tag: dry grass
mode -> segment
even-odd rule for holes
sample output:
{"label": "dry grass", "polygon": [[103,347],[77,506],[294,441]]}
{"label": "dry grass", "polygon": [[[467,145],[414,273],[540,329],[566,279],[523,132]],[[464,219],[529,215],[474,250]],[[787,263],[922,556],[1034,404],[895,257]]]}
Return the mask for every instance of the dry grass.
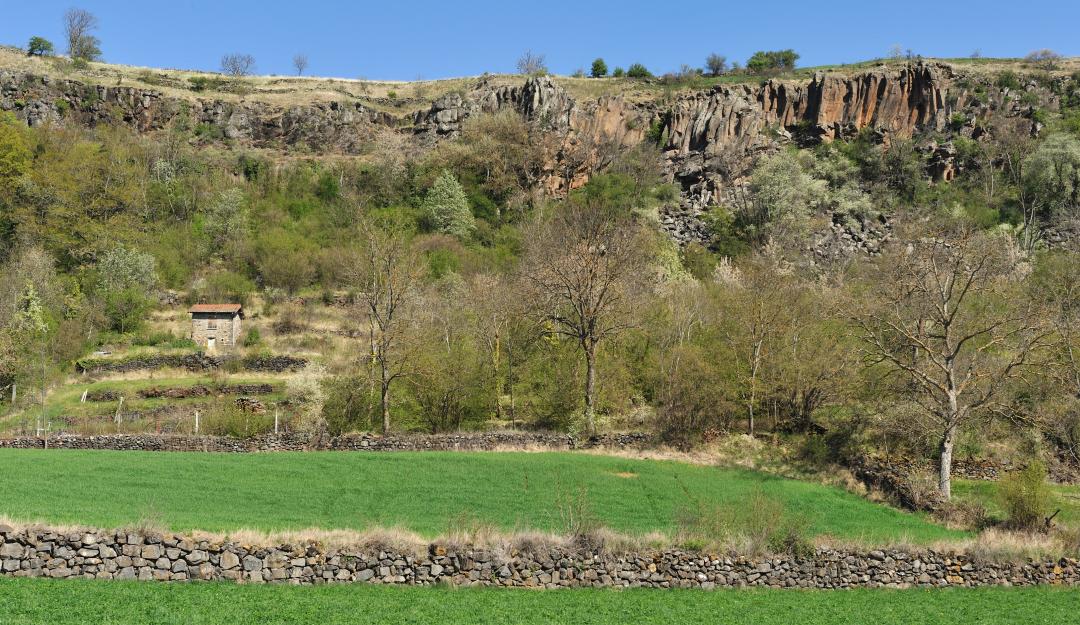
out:
{"label": "dry grass", "polygon": [[[452,521],[445,533],[430,540],[403,528],[374,528],[363,531],[310,528],[298,530],[268,532],[252,529],[241,529],[225,533],[196,530],[187,534],[196,540],[212,543],[236,543],[249,548],[265,548],[286,545],[315,544],[329,550],[385,550],[417,556],[425,554],[434,546],[450,552],[466,550],[484,550],[502,558],[524,553],[541,553],[554,550],[568,552],[583,550],[610,555],[646,554],[673,548],[699,550],[710,554],[747,555],[776,555],[761,551],[760,546],[750,537],[735,535],[719,538],[699,547],[688,546],[684,541],[661,532],[633,535],[617,532],[607,528],[596,528],[585,538],[532,530],[504,531],[477,521],[463,518]],[[901,540],[885,544],[869,544],[861,541],[820,536],[809,541],[812,547],[857,552],[872,549],[888,549],[915,553],[929,550],[941,553],[964,554],[980,562],[1009,562],[1044,561],[1077,556],[1076,547],[1054,534],[1025,533],[988,529],[972,539],[945,541],[923,546]],[[20,521],[0,516],[0,523],[16,530],[43,528],[66,534],[102,531],[88,526]],[[151,515],[134,525],[120,530],[147,535],[173,534]]]}
{"label": "dry grass", "polygon": [[[432,80],[400,81],[304,76],[252,76],[243,79],[245,94],[223,91],[193,92],[188,79],[199,77],[214,79],[224,78],[220,73],[177,69],[166,69],[104,63],[90,63],[86,69],[76,69],[63,57],[28,57],[21,49],[0,46],[0,67],[58,78],[74,79],[97,85],[123,85],[155,90],[171,97],[185,99],[208,98],[227,101],[256,100],[286,106],[317,102],[351,100],[364,102],[364,106],[402,116],[429,108],[431,101],[449,93],[475,89],[481,81],[493,86],[519,86],[525,78],[520,75],[493,74]],[[763,78],[752,76],[700,80],[693,84],[667,85],[624,78],[595,79],[553,75],[554,80],[578,99],[593,99],[617,95],[630,102],[648,102],[692,89],[706,88],[719,83],[759,83]],[[1036,69],[1017,59],[944,60],[959,70],[970,73],[992,73],[1007,69],[1025,72]],[[898,65],[906,62],[879,59],[855,64],[803,68],[781,79],[804,81],[818,70],[845,75],[884,65]],[[1080,58],[1064,59],[1056,73],[1067,74],[1080,69]]]}

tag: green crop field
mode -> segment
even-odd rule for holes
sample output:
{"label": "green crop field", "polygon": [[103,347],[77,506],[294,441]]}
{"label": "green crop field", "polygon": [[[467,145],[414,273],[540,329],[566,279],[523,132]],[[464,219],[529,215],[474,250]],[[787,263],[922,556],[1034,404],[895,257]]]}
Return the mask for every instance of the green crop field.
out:
{"label": "green crop field", "polygon": [[1042,588],[1034,589],[798,591],[658,591],[564,590],[544,592],[497,589],[436,589],[341,585],[306,587],[240,585],[209,583],[171,585],[139,583],[35,580],[0,580],[1,621],[6,625],[82,625],[88,623],[115,625],[248,625],[272,625],[297,623],[394,625],[435,623],[492,624],[574,623],[578,625],[640,623],[709,623],[767,625],[797,623],[802,625],[829,624],[1014,625],[1073,622],[1080,608],[1080,593],[1071,590]]}
{"label": "green crop field", "polygon": [[722,506],[744,506],[759,493],[783,502],[785,514],[797,515],[808,524],[808,532],[877,544],[898,541],[926,542],[965,536],[914,515],[871,502],[841,489],[738,469],[725,469],[667,461],[635,460],[575,453],[463,453],[459,452],[231,454],[79,451],[0,450],[0,514],[19,520],[118,527],[149,519],[178,530],[228,531],[243,528],[278,530],[318,527],[328,529],[405,528],[433,538],[464,517],[506,529],[565,530],[562,513],[574,499],[587,501],[586,510],[602,525],[625,533],[673,532],[679,512],[699,502]]}

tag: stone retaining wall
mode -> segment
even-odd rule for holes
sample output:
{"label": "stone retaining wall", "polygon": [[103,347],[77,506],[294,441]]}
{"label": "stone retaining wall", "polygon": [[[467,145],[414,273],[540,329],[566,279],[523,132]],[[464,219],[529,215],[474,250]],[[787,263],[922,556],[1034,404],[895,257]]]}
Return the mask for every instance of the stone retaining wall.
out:
{"label": "stone retaining wall", "polygon": [[152,581],[227,580],[252,583],[276,582],[299,585],[358,582],[377,584],[483,586],[552,588],[573,587],[726,588],[752,587],[797,588],[1029,586],[1047,584],[1076,586],[1080,581],[1080,569],[1076,560],[1016,563],[978,562],[964,555],[887,550],[861,553],[819,549],[810,557],[781,556],[764,558],[712,555],[673,550],[617,555],[570,549],[542,548],[526,552],[499,553],[473,548],[450,549],[433,543],[423,555],[373,548],[325,549],[316,543],[262,547],[196,539],[186,536],[145,534],[140,532],[87,530],[67,533],[41,528],[16,531],[0,525],[0,571],[5,576],[141,580]]}
{"label": "stone retaining wall", "polygon": [[[48,438],[48,449],[76,449],[156,451],[259,452],[280,451],[422,451],[437,450],[480,451],[504,448],[584,449],[601,447],[616,448],[634,448],[647,446],[651,437],[642,433],[618,433],[578,439],[566,434],[546,432],[526,432],[499,431],[456,434],[381,436],[366,434],[325,437],[307,433],[272,434],[242,439],[218,436],[168,435],[147,434],[86,436],[64,435]],[[40,449],[46,447],[44,439],[34,437],[0,439],[0,448]]]}

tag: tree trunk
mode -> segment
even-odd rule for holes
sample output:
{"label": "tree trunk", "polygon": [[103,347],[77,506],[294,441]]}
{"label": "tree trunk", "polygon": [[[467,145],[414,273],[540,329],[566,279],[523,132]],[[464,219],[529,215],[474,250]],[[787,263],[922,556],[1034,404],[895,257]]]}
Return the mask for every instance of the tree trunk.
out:
{"label": "tree trunk", "polygon": [[585,350],[587,368],[585,386],[585,417],[587,430],[590,435],[596,433],[595,422],[595,346],[587,346]]}
{"label": "tree trunk", "polygon": [[947,501],[951,499],[951,477],[954,445],[955,441],[956,430],[955,426],[950,426],[945,432],[941,441],[940,452],[939,475],[939,492],[943,498]]}
{"label": "tree trunk", "polygon": [[381,377],[381,401],[382,425],[383,435],[389,435],[390,431],[390,410],[389,406],[390,396],[390,384],[385,367],[383,365]]}

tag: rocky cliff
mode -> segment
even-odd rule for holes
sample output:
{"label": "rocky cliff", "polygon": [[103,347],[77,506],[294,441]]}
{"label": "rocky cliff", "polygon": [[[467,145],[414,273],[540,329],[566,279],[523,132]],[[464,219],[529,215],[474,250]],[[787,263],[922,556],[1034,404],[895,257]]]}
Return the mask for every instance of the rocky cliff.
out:
{"label": "rocky cliff", "polygon": [[[869,69],[856,74],[818,73],[807,82],[771,80],[758,84],[723,85],[686,93],[674,99],[633,100],[619,94],[579,100],[550,77],[531,78],[514,87],[480,78],[464,91],[441,96],[423,110],[399,118],[356,101],[317,102],[285,107],[262,101],[167,97],[158,91],[133,87],[89,85],[77,81],[0,70],[0,110],[11,110],[32,125],[65,120],[81,124],[122,123],[144,132],[158,131],[175,124],[186,124],[206,140],[228,140],[235,144],[270,149],[299,148],[306,152],[360,154],[390,132],[403,134],[418,150],[455,137],[470,116],[508,110],[519,113],[544,135],[541,182],[549,192],[560,193],[583,184],[591,174],[607,165],[619,152],[660,136],[664,171],[683,191],[682,201],[663,210],[664,227],[682,242],[704,238],[705,228],[700,217],[707,206],[725,202],[749,172],[756,158],[794,141],[804,144],[850,137],[869,127],[883,140],[945,129],[959,110],[976,119],[988,106],[1011,105],[1010,114],[1025,115],[1025,111],[984,79],[982,100],[971,95],[972,79],[961,77],[947,64],[917,63]],[[948,146],[928,145],[934,157],[934,174],[947,179],[954,172]]]}

